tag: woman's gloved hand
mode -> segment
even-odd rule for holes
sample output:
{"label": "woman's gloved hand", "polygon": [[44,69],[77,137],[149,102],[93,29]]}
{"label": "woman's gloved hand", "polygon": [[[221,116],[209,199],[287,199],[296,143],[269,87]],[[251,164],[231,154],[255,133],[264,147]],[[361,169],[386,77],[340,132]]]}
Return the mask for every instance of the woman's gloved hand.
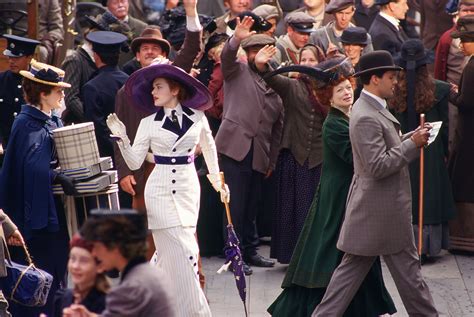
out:
{"label": "woman's gloved hand", "polygon": [[207,174],[207,176],[213,187],[216,191],[220,193],[222,203],[230,203],[230,191],[227,184],[223,183],[222,182],[220,173],[216,173],[218,174]]}
{"label": "woman's gloved hand", "polygon": [[106,121],[107,125],[112,133],[111,137],[120,140],[125,144],[129,144],[130,142],[128,137],[126,133],[126,128],[124,124],[120,120],[115,113],[113,113],[108,116]]}
{"label": "woman's gloved hand", "polygon": [[62,173],[58,173],[55,178],[53,182],[61,184],[63,190],[66,195],[79,195],[79,193],[75,187],[75,179],[66,175]]}

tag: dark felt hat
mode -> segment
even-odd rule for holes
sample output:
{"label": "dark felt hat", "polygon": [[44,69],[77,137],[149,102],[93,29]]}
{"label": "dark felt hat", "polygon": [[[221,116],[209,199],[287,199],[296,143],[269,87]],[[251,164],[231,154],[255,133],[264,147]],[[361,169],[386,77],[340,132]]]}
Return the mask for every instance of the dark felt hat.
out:
{"label": "dark felt hat", "polygon": [[206,53],[213,48],[217,46],[221,43],[226,41],[229,37],[226,33],[214,33],[214,34],[210,36],[205,46],[205,51]]}
{"label": "dark felt hat", "polygon": [[278,74],[292,72],[297,72],[305,74],[309,76],[315,80],[317,88],[322,88],[331,83],[341,79],[342,78],[348,78],[354,76],[354,69],[350,61],[347,57],[344,56],[340,57],[336,57],[325,60],[314,67],[299,65],[293,65],[282,67],[264,76],[267,78]]}
{"label": "dark felt hat", "polygon": [[[272,28],[272,24],[262,17],[257,15],[251,11],[247,11],[240,14],[239,15],[240,21],[241,21],[247,16],[251,17],[254,21],[254,23],[251,28],[252,31],[260,32],[264,32],[269,30]],[[237,23],[237,19],[236,18],[227,22],[227,24],[231,29],[235,29]]]}
{"label": "dark felt hat", "polygon": [[165,56],[168,56],[170,51],[171,47],[169,42],[163,38],[162,34],[158,27],[154,26],[150,26],[145,28],[142,32],[139,37],[135,38],[131,43],[131,48],[134,55],[139,49],[141,44],[146,43],[152,43],[156,44],[160,46],[163,52],[165,52]]}
{"label": "dark felt hat", "polygon": [[3,55],[10,57],[19,57],[33,55],[35,51],[36,47],[41,42],[27,38],[14,35],[6,34],[1,35],[7,40],[7,48],[3,51]]}
{"label": "dark felt hat", "polygon": [[86,37],[88,41],[92,44],[93,51],[100,53],[120,53],[123,43],[127,41],[127,37],[124,35],[116,32],[104,31],[98,31],[94,32],[88,33]]}
{"label": "dark felt hat", "polygon": [[342,34],[340,38],[341,42],[344,44],[351,44],[366,45],[368,44],[368,40],[367,31],[362,27],[350,27],[346,29],[345,29]]}
{"label": "dark felt hat", "polygon": [[341,11],[351,6],[355,6],[355,1],[353,0],[331,0],[326,6],[325,8],[325,12],[328,14],[333,14],[337,12]]}
{"label": "dark felt hat", "polygon": [[241,43],[242,48],[245,49],[253,46],[257,46],[274,45],[276,41],[273,37],[263,34],[255,34],[243,40]]}
{"label": "dark felt hat", "polygon": [[382,50],[378,50],[362,55],[359,61],[359,68],[361,70],[354,75],[355,77],[367,74],[371,74],[378,71],[392,71],[390,70],[398,71],[403,69],[395,64],[392,56],[389,52]]}
{"label": "dark felt hat", "polygon": [[474,42],[474,15],[468,15],[461,18],[459,18],[456,24],[456,31],[452,32],[451,35],[452,38],[460,38],[462,42]]}
{"label": "dark felt hat", "polygon": [[402,44],[400,53],[394,58],[397,65],[405,69],[415,69],[426,64],[430,64],[434,62],[434,55],[432,51],[425,49],[423,44],[421,40],[417,39],[409,39]]}
{"label": "dark felt hat", "polygon": [[164,64],[153,64],[134,72],[128,79],[125,84],[125,92],[131,104],[142,111],[151,112],[156,112],[157,108],[154,104],[154,101],[152,96],[153,82],[156,78],[164,78],[173,80],[179,83],[187,92],[188,98],[180,103],[184,106],[203,111],[209,109],[213,104],[212,98],[208,90],[203,84],[180,68],[172,65]]}
{"label": "dark felt hat", "polygon": [[295,11],[297,12],[292,12],[288,14],[285,18],[285,20],[286,24],[290,26],[296,31],[302,33],[312,33],[314,30],[313,25],[314,27],[314,18],[307,14],[307,13],[299,11]]}
{"label": "dark felt hat", "polygon": [[81,229],[80,233],[83,238],[88,241],[93,241],[115,243],[119,244],[123,243],[132,242],[146,241],[147,235],[146,220],[144,215],[132,209],[111,210],[105,209],[92,209],[89,217]]}

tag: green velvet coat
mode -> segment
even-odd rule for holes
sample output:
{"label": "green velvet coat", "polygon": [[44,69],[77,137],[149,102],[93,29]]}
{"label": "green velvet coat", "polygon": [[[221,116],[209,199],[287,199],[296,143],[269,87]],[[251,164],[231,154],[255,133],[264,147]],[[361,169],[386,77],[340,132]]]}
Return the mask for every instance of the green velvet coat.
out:
{"label": "green velvet coat", "polygon": [[[346,200],[353,174],[352,150],[349,135],[349,125],[348,118],[341,112],[335,108],[331,108],[323,126],[323,163],[321,180],[288,269],[282,285],[283,291],[268,310],[273,316],[282,316],[295,317],[310,316],[314,309],[321,301],[334,270],[342,260],[343,253],[336,248],[339,233],[344,217]],[[378,258],[343,316],[376,316],[388,313],[392,314],[396,311],[390,296],[384,286],[379,258]]]}
{"label": "green velvet coat", "polygon": [[[455,208],[450,180],[448,174],[446,163],[445,163],[448,156],[448,101],[450,90],[450,85],[444,81],[435,80],[435,102],[431,109],[425,113],[425,118],[426,122],[442,121],[443,125],[435,141],[424,149],[425,162],[424,163],[424,225],[434,225],[443,223],[455,218]],[[418,224],[419,195],[420,173],[420,160],[416,159],[409,166],[412,193],[413,215],[413,224]],[[407,111],[400,113],[394,113],[401,125],[401,129],[402,133],[408,133],[408,120]]]}

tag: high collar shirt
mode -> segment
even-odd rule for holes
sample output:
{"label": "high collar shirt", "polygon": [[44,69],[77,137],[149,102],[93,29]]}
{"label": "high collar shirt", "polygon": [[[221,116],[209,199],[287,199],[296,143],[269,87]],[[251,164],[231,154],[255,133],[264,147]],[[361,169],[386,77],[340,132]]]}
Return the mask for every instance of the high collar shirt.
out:
{"label": "high collar shirt", "polygon": [[368,90],[363,89],[362,92],[363,93],[364,93],[376,100],[382,107],[386,109],[387,107],[387,103],[385,99],[381,98],[378,96],[367,91]]}
{"label": "high collar shirt", "polygon": [[401,21],[383,12],[380,12],[380,16],[381,16],[387,20],[392,24],[394,25],[397,30],[400,30],[400,25],[399,27],[400,22]]}
{"label": "high collar shirt", "polygon": [[175,108],[170,108],[164,107],[164,111],[166,116],[170,118],[171,121],[172,119],[172,111],[175,110],[176,110],[176,115],[181,128],[182,126],[183,115],[182,117],[183,110],[179,102]]}

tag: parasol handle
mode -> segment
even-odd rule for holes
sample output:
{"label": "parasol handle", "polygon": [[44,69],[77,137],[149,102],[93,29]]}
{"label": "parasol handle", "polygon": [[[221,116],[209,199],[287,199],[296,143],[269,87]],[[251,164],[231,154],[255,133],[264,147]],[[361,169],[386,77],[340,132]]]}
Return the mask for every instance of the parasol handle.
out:
{"label": "parasol handle", "polygon": [[[424,211],[424,146],[422,146],[420,150],[420,173],[419,178],[420,176],[419,183],[419,215],[418,224],[419,228],[418,233],[418,254],[421,258],[423,242],[423,233]],[[425,122],[425,114],[421,113],[420,116],[420,125],[423,129]]]}
{"label": "parasol handle", "polygon": [[[224,202],[228,224],[232,225],[232,221],[231,216],[229,203],[228,202]],[[223,189],[224,188],[225,182],[224,174],[223,172],[219,172],[220,177],[222,185]]]}

